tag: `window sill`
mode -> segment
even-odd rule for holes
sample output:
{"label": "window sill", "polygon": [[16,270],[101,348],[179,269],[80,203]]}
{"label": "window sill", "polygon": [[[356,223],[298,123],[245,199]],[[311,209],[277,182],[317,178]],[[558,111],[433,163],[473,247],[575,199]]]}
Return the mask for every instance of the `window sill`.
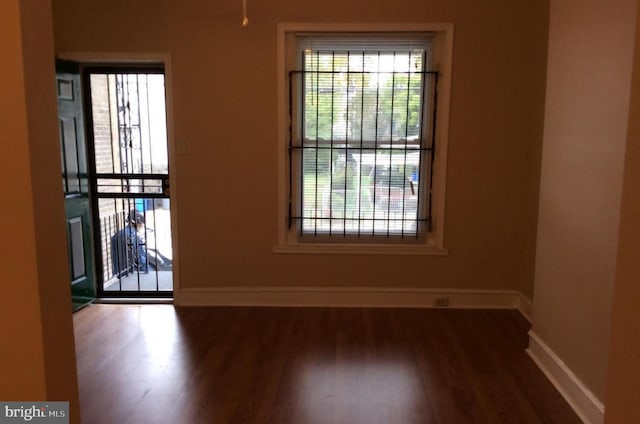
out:
{"label": "window sill", "polygon": [[278,244],[273,248],[273,252],[279,254],[317,254],[321,255],[332,254],[347,255],[351,254],[364,255],[423,255],[448,256],[448,250],[443,248],[439,248],[435,246],[422,244],[376,243],[308,243],[286,243]]}

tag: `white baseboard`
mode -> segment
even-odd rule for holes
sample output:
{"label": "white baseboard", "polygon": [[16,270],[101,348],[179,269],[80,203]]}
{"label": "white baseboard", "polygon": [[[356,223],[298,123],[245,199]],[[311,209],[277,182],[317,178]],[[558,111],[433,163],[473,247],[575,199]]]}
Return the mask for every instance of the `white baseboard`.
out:
{"label": "white baseboard", "polygon": [[585,424],[602,424],[604,420],[604,406],[600,400],[593,394],[586,387],[543,340],[534,332],[529,331],[529,347],[526,351],[565,399]]}
{"label": "white baseboard", "polygon": [[215,288],[186,288],[174,293],[174,303],[178,306],[284,306],[307,307],[414,307],[419,308],[434,307],[437,300],[448,299],[448,308],[517,309],[520,302],[520,295],[519,291],[501,290],[426,289],[415,288],[339,287],[217,287]]}

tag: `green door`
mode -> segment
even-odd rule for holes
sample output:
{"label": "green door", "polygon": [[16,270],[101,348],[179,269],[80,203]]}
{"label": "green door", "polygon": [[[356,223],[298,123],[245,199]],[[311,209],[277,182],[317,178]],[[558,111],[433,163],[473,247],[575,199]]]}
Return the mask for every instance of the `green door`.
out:
{"label": "green door", "polygon": [[63,187],[67,225],[71,292],[74,310],[86,305],[95,298],[95,269],[93,257],[91,203],[89,199],[89,186],[87,160],[87,151],[85,139],[80,74],[78,64],[65,61],[56,61],[57,75],[58,105]]}

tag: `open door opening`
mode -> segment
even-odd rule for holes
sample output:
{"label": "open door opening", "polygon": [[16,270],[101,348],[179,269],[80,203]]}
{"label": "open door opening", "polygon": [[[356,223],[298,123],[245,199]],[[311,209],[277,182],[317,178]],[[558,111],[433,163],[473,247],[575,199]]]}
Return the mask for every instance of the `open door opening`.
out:
{"label": "open door opening", "polygon": [[171,225],[164,69],[160,66],[91,66],[84,67],[83,80],[86,93],[85,98],[89,143],[89,157],[91,170],[90,187],[94,213],[94,240],[96,247],[97,290],[100,297],[173,297],[173,275]]}

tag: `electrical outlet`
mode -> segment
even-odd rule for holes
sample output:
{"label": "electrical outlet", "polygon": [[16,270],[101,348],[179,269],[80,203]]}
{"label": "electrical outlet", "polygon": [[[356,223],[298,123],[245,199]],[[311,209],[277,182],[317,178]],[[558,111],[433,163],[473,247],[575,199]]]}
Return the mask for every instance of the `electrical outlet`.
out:
{"label": "electrical outlet", "polygon": [[450,301],[448,297],[443,297],[441,298],[436,298],[433,303],[433,306],[438,307],[447,307],[450,305]]}

